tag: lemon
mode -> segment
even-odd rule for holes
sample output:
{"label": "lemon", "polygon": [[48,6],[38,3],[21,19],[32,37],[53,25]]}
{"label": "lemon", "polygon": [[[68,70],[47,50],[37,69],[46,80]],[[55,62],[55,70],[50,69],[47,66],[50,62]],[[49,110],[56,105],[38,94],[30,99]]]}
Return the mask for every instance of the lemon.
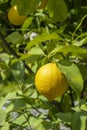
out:
{"label": "lemon", "polygon": [[37,71],[37,72],[35,76],[35,85],[38,92],[44,96],[50,101],[51,101],[56,98],[56,97],[61,96],[64,94],[68,87],[68,83],[66,78],[64,74],[60,71],[56,64],[57,63],[48,63],[44,65]]}
{"label": "lemon", "polygon": [[9,10],[7,16],[10,23],[14,25],[18,26],[22,24],[23,24],[23,23],[27,16],[21,15],[19,15],[17,8],[17,6],[12,6]]}

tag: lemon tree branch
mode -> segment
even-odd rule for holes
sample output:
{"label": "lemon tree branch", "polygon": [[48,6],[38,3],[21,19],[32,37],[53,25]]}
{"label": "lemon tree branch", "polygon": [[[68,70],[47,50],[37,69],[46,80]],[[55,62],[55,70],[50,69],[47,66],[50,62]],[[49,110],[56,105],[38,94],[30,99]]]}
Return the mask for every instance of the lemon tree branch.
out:
{"label": "lemon tree branch", "polygon": [[[1,31],[0,32],[0,39],[2,40],[3,44],[1,44],[4,50],[8,52],[9,53],[11,53],[14,57],[19,58],[21,57],[14,51],[14,50],[8,43],[5,39],[5,38]],[[30,74],[33,74],[33,72],[29,66],[28,66],[23,60],[25,68],[27,69]]]}

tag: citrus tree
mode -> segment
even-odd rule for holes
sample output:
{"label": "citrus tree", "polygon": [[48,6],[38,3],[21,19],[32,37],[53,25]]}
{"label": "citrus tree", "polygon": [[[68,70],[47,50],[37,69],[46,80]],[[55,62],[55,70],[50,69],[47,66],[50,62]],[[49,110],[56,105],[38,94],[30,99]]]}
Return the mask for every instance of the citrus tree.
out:
{"label": "citrus tree", "polygon": [[63,130],[87,130],[87,26],[86,28],[87,20],[87,4],[86,0],[82,1],[82,0],[22,0],[0,0],[0,130]]}

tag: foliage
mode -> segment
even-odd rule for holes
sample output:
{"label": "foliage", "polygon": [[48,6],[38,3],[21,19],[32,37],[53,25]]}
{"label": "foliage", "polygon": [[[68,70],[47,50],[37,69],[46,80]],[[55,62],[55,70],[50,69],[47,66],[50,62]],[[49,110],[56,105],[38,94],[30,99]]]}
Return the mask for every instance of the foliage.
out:
{"label": "foliage", "polygon": [[[0,0],[0,130],[59,130],[63,129],[76,130],[87,130],[87,26],[86,28],[87,20],[87,4],[86,0],[82,1],[83,0],[48,0],[45,9],[38,9],[41,0]],[[68,80],[69,86],[67,92],[61,97],[57,98],[51,102],[50,102],[44,97],[38,93],[35,87],[34,81],[34,77],[39,67],[47,63],[54,61],[58,64],[60,69],[66,76]],[[9,8],[14,5],[17,5],[19,13],[27,16],[27,18],[24,22],[22,26],[14,26],[8,22],[7,15]]]}

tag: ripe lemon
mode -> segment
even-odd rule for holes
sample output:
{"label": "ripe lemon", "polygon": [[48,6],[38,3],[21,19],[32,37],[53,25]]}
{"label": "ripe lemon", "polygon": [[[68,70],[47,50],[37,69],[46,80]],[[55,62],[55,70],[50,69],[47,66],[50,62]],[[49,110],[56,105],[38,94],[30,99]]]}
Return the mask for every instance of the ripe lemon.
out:
{"label": "ripe lemon", "polygon": [[57,63],[49,63],[44,65],[37,71],[37,72],[35,76],[35,84],[36,88],[40,94],[42,94],[44,96],[50,101],[54,99],[58,96],[62,96],[67,89],[68,85],[67,79],[66,78],[64,74],[60,71],[56,64]]}
{"label": "ripe lemon", "polygon": [[9,10],[7,16],[10,23],[14,25],[18,26],[22,24],[23,24],[23,23],[27,16],[21,15],[19,15],[17,8],[17,6],[12,6]]}

